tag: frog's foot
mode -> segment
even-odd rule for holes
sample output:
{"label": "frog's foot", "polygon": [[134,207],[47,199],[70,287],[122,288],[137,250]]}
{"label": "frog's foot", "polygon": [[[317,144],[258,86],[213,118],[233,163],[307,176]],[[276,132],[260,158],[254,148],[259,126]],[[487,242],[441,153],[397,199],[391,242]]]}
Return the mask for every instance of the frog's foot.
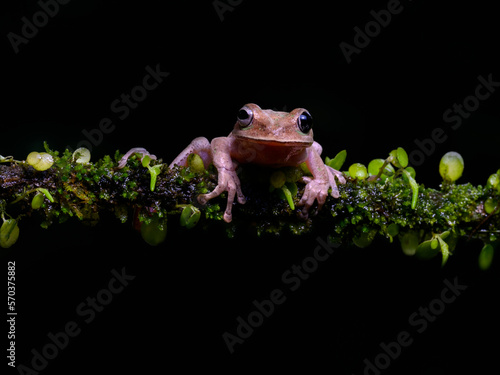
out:
{"label": "frog's foot", "polygon": [[326,165],[328,173],[328,182],[320,179],[308,177],[302,177],[301,181],[307,184],[302,197],[297,206],[303,206],[300,216],[305,219],[307,219],[311,207],[316,200],[318,205],[317,212],[321,209],[325,202],[328,195],[328,191],[331,187],[330,195],[337,199],[340,195],[335,180],[335,176],[341,185],[346,183],[345,178],[341,172],[337,171]]}
{"label": "frog's foot", "polygon": [[224,168],[220,168],[218,171],[218,184],[214,190],[207,194],[198,195],[198,202],[203,205],[207,203],[209,200],[219,196],[222,192],[227,191],[228,195],[227,202],[227,206],[224,215],[224,219],[228,224],[232,219],[232,204],[233,204],[235,195],[237,195],[237,199],[240,204],[245,204],[246,199],[242,192],[240,182],[235,170],[228,170]]}
{"label": "frog's foot", "polygon": [[155,155],[150,154],[146,149],[138,147],[130,149],[121,159],[117,167],[119,169],[123,168],[127,164],[127,160],[134,154],[137,153],[142,154],[141,161],[142,163],[142,159],[146,156],[149,156],[151,160],[155,160],[157,159]]}
{"label": "frog's foot", "polygon": [[325,165],[327,169],[329,178],[329,184],[332,190],[331,191],[331,196],[337,199],[340,195],[335,180],[336,177],[340,184],[345,184],[346,180],[343,173],[334,169],[329,166]]}

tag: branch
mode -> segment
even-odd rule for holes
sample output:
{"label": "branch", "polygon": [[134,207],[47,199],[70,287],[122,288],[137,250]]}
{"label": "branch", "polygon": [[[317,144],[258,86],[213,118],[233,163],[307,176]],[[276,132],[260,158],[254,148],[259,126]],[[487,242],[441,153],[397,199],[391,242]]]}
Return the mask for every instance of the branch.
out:
{"label": "branch", "polygon": [[[460,237],[481,239],[488,247],[482,257],[488,257],[485,268],[491,263],[492,246],[496,246],[500,230],[499,209],[500,171],[491,175],[485,187],[454,183],[462,172],[445,160],[449,154],[444,156],[439,168],[444,180],[439,190],[425,187],[416,183],[414,170],[407,166],[404,149],[393,150],[387,159],[374,159],[367,168],[355,163],[346,171],[347,183],[339,186],[340,197],[336,199],[329,196],[321,210],[311,212],[308,219],[301,219],[297,205],[306,185],[300,181],[308,171],[303,168],[270,169],[248,165],[238,171],[247,202],[243,205],[235,204],[233,208],[233,222],[225,225],[227,233],[231,236],[250,227],[258,234],[291,232],[296,235],[317,231],[328,234],[331,242],[367,247],[380,234],[392,242],[394,238],[398,238],[405,253],[427,259],[441,253],[444,263]],[[17,161],[10,157],[0,157],[0,212],[4,221],[1,229],[0,246],[9,248],[16,240],[16,228],[22,220],[38,220],[43,228],[74,218],[95,225],[104,212],[112,212],[122,223],[133,218],[148,243],[155,245],[164,239],[167,220],[179,220],[184,227],[191,228],[202,222],[205,228],[222,220],[227,198],[224,194],[201,206],[195,197],[214,189],[217,183],[217,170],[212,166],[207,169],[194,156],[187,167],[175,167],[171,169],[144,150],[129,153],[126,164],[118,150],[113,157],[107,156],[95,162],[90,162],[88,151],[79,149],[72,154],[67,150],[61,155],[47,148],[45,153],[30,153],[26,161]],[[326,165],[339,170],[345,159],[344,150],[333,159],[326,158]]]}

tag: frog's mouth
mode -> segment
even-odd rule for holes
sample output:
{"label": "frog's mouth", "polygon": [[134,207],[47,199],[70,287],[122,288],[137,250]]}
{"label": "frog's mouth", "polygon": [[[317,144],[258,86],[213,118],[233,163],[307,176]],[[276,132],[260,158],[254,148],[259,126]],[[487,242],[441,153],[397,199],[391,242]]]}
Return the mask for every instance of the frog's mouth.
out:
{"label": "frog's mouth", "polygon": [[298,141],[292,140],[282,141],[274,139],[258,138],[259,139],[253,138],[241,137],[235,136],[240,141],[265,146],[270,146],[288,148],[288,147],[295,148],[299,147],[306,148],[312,146],[313,142],[312,141],[296,140]]}

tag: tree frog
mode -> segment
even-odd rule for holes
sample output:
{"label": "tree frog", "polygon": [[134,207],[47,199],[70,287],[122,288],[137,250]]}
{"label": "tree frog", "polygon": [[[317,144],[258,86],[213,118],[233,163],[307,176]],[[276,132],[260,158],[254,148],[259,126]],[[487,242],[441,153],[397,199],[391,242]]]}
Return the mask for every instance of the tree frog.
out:
{"label": "tree frog", "polygon": [[171,168],[175,165],[186,166],[188,157],[192,153],[199,154],[207,168],[212,162],[218,171],[218,184],[212,192],[198,196],[199,204],[205,204],[222,193],[227,191],[227,204],[223,218],[227,223],[232,221],[232,207],[235,196],[241,205],[246,202],[237,173],[237,168],[239,164],[251,163],[273,167],[298,166],[305,161],[313,177],[302,176],[302,181],[307,184],[298,206],[303,206],[301,216],[307,219],[310,208],[316,199],[318,206],[318,211],[324,205],[330,188],[332,197],[339,198],[339,192],[334,178],[344,185],[346,181],[342,173],[324,164],[321,158],[322,147],[313,140],[312,117],[306,109],[297,108],[290,112],[284,112],[261,109],[258,105],[250,103],[245,105],[238,111],[237,120],[231,133],[226,137],[215,138],[210,142],[204,137],[195,138],[172,162],[169,167]]}

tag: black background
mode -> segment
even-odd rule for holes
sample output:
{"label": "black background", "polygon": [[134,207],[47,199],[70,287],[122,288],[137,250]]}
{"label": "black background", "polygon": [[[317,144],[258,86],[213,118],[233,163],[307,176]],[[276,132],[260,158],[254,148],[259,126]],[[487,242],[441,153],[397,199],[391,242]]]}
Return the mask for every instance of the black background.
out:
{"label": "black background", "polygon": [[[212,2],[126,3],[71,0],[16,53],[7,36],[11,32],[21,35],[24,17],[30,20],[42,8],[34,1],[20,1],[1,12],[1,72],[0,154],[22,159],[32,150],[42,151],[44,139],[54,149],[75,148],[84,138],[82,131],[98,128],[100,120],[109,116],[116,128],[91,150],[93,159],[141,145],[169,162],[196,136],[211,138],[230,133],[237,110],[248,101],[279,110],[305,107],[315,118],[315,137],[329,157],[347,148],[347,166],[355,162],[367,163],[401,145],[409,152],[417,148],[414,141],[429,138],[434,128],[442,128],[447,137],[417,168],[417,181],[433,188],[439,185],[438,163],[445,151],[459,151],[465,159],[465,173],[459,182],[485,183],[488,176],[499,168],[499,93],[493,93],[456,131],[442,119],[445,111],[474,93],[480,75],[500,82],[498,67],[498,23],[492,5],[417,0],[401,2],[403,8],[348,64],[338,44],[353,43],[356,25],[361,28],[374,19],[370,12],[387,8],[388,1],[344,3],[243,1],[219,17]],[[495,363],[498,344],[498,261],[486,272],[479,272],[476,261],[482,243],[461,241],[444,270],[438,258],[424,263],[402,255],[399,244],[380,239],[367,249],[340,248],[293,292],[281,280],[283,273],[312,254],[317,244],[316,236],[270,238],[244,233],[227,240],[223,224],[209,232],[196,228],[189,232],[172,223],[166,243],[150,248],[130,226],[107,217],[92,229],[73,221],[44,230],[34,222],[22,221],[19,241],[2,263],[7,277],[7,260],[17,260],[17,363],[30,366],[32,349],[41,350],[49,341],[46,334],[60,332],[68,321],[77,321],[82,332],[41,372],[47,374],[97,372],[128,373],[140,365],[141,372],[209,370],[243,372],[251,367],[284,371],[296,369],[342,374],[363,373],[365,357],[371,361],[381,352],[380,343],[394,341],[400,332],[409,331],[414,340],[383,374],[455,374],[458,370],[480,372]],[[255,309],[251,301],[268,299],[272,290],[281,288],[287,299],[231,355],[221,337],[225,331],[235,334],[238,316],[245,318]],[[78,305],[107,286],[113,271],[123,269],[137,277],[87,325],[75,310]],[[408,322],[409,316],[441,295],[445,279],[469,286],[421,335]],[[109,105],[142,82],[147,66],[157,67],[171,74],[121,121]]]}

